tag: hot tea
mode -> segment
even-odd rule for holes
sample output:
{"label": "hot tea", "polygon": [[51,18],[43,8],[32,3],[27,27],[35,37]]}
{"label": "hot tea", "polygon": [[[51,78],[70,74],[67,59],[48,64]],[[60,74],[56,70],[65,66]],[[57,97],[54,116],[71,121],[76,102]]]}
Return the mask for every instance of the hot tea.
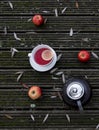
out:
{"label": "hot tea", "polygon": [[37,64],[38,63],[40,65],[45,65],[51,62],[53,55],[50,49],[46,48],[42,48],[38,50],[37,50],[35,54],[34,53],[34,58]]}
{"label": "hot tea", "polygon": [[39,44],[41,45],[37,45],[36,48],[35,46],[31,53],[28,54],[29,58],[30,65],[36,70],[40,72],[44,72],[49,70],[54,67],[57,61],[57,57],[56,53],[53,48],[50,47],[50,46],[43,44]]}

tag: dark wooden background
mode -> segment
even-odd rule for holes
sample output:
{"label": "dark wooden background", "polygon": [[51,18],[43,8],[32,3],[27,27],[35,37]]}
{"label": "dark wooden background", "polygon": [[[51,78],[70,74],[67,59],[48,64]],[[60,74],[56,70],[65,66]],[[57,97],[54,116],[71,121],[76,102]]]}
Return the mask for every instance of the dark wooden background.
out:
{"label": "dark wooden background", "polygon": [[[78,2],[74,0],[35,0],[10,0],[13,6],[12,10],[7,0],[0,0],[0,129],[25,129],[41,129],[62,129],[66,129],[70,128],[82,130],[89,129],[98,129],[99,119],[99,59],[97,59],[92,55],[89,63],[85,64],[79,62],[77,58],[77,53],[82,49],[86,49],[93,52],[99,56],[99,0],[79,0]],[[63,86],[63,84],[61,76],[57,77],[59,79],[54,79],[52,74],[48,73],[50,72],[40,73],[35,71],[30,67],[29,60],[27,55],[33,48],[35,46],[42,43],[49,45],[54,48],[57,53],[58,54],[62,53],[62,56],[59,62],[54,66],[58,68],[57,72],[61,71],[64,72],[66,78],[73,76],[81,76],[87,78],[91,86],[92,92],[92,96],[91,100],[84,108],[84,112],[82,115],[77,109],[69,107],[68,105],[64,104],[60,97],[57,93]],[[30,87],[33,85],[39,85],[43,91],[43,95],[41,99],[34,101],[29,98],[27,94],[28,90],[19,83],[22,82]],[[37,27],[29,20],[36,13],[42,14],[47,21],[42,27]],[[12,59],[10,48],[16,48],[19,52],[14,55]],[[16,72],[21,72],[19,71],[24,72],[19,82],[17,82],[18,73],[17,75]],[[14,31],[21,40],[21,41],[16,40],[14,37]],[[71,27],[74,30],[72,38],[69,34]],[[49,116],[44,124],[43,121],[47,114],[49,114]],[[55,9],[59,10],[58,11],[58,17],[55,16]],[[35,120],[34,122],[31,118],[31,113],[34,116]],[[67,7],[66,11],[62,15],[62,10]],[[66,113],[70,118],[70,123],[66,117]],[[52,99],[51,96],[56,96],[56,98]],[[7,29],[7,33],[5,36],[5,29]]]}

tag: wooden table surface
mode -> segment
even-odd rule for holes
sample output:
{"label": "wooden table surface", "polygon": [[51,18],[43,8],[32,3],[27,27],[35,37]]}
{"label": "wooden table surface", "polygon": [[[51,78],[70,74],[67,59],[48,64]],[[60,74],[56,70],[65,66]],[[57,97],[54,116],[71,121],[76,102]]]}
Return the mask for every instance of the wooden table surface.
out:
{"label": "wooden table surface", "polygon": [[[46,1],[38,0],[13,0],[9,1],[5,0],[0,0],[0,130],[6,129],[31,130],[37,129],[39,130],[44,129],[49,130],[56,129],[66,130],[70,128],[72,129],[85,130],[91,129],[93,130],[98,129],[99,125],[99,58],[98,60],[99,52],[99,0],[78,0],[80,1],[72,0],[44,0]],[[77,108],[71,107],[64,103],[59,94],[61,90],[64,85],[61,76],[54,75],[58,72],[63,72],[66,79],[76,76],[86,78],[90,84],[92,91],[92,97],[89,103],[84,106],[84,112],[81,114]],[[62,54],[61,59],[57,63],[54,68],[59,68],[54,74],[50,74],[50,71],[42,73],[38,72],[31,68],[28,57],[28,53],[32,51],[35,46],[42,43],[51,46],[56,51],[57,55]],[[27,84],[29,88],[33,85],[37,85],[41,87],[43,92],[43,96],[38,100],[34,101],[29,98],[27,94],[28,93],[28,89],[20,83]],[[77,58],[77,53],[83,49],[87,49],[90,53],[94,52],[94,55],[91,54],[91,60],[86,64],[80,63]],[[47,20],[45,24],[41,27],[37,27],[31,22],[31,18],[38,13],[43,15],[43,17]],[[11,57],[13,48],[18,50],[13,57]],[[74,30],[72,36],[70,36],[70,29]],[[19,80],[18,79],[21,71],[23,74]],[[14,34],[16,34],[19,39],[20,40],[16,39]],[[55,15],[55,9],[58,12]],[[31,114],[34,118],[34,121],[31,117]],[[48,115],[48,117],[45,121],[45,119]]]}

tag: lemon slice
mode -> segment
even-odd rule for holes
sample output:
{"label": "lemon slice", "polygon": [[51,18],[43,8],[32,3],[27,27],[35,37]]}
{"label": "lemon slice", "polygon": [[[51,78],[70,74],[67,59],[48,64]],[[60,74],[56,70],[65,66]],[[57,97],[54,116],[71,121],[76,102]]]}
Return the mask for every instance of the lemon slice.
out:
{"label": "lemon slice", "polygon": [[53,57],[53,52],[50,50],[46,50],[44,51],[43,51],[41,56],[43,60],[48,61],[52,59]]}

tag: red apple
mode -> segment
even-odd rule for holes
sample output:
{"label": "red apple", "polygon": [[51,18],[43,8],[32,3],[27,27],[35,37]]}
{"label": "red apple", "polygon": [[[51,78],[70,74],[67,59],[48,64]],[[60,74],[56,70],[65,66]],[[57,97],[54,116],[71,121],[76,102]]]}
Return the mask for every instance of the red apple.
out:
{"label": "red apple", "polygon": [[33,16],[32,21],[35,25],[39,26],[43,24],[44,22],[44,18],[41,16],[43,15],[37,14]]}
{"label": "red apple", "polygon": [[89,61],[90,57],[90,53],[89,52],[85,50],[81,50],[78,54],[78,58],[81,62],[85,62]]}
{"label": "red apple", "polygon": [[28,96],[32,99],[34,100],[40,98],[42,94],[41,88],[38,86],[33,86],[29,89],[28,94]]}

